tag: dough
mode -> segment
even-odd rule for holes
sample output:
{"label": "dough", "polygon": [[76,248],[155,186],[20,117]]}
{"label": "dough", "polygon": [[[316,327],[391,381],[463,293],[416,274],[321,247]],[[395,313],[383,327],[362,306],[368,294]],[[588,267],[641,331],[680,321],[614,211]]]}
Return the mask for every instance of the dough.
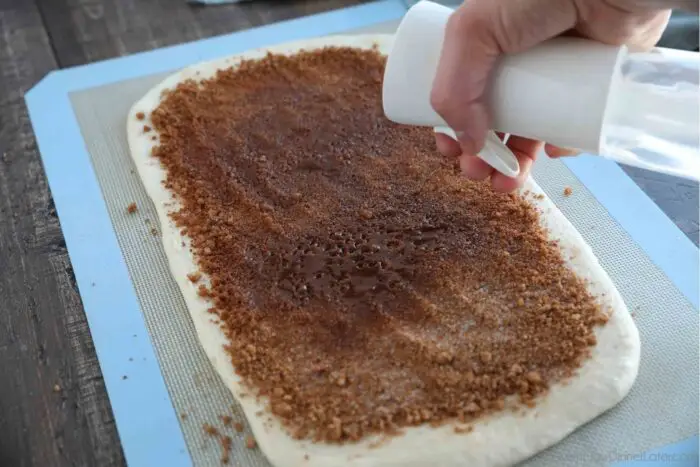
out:
{"label": "dough", "polygon": [[[637,375],[640,353],[640,343],[637,329],[617,290],[582,237],[547,197],[530,198],[542,212],[541,221],[553,239],[558,239],[569,266],[578,276],[589,281],[591,291],[612,314],[607,324],[596,329],[597,345],[593,347],[592,356],[566,385],[554,384],[550,391],[535,407],[520,414],[505,411],[480,419],[469,433],[457,434],[452,424],[434,428],[427,425],[405,429],[402,435],[386,439],[371,436],[355,444],[332,445],[293,440],[273,417],[271,423],[264,424],[270,415],[255,415],[265,408],[251,397],[242,398],[240,394],[245,392],[223,347],[226,343],[223,333],[207,311],[208,305],[197,293],[196,286],[187,279],[187,274],[198,269],[190,252],[188,239],[182,236],[167,214],[178,209],[178,203],[162,183],[166,174],[151,152],[158,140],[152,140],[153,132],[144,133],[143,127],[152,111],[159,105],[161,93],[188,79],[202,79],[212,77],[217,69],[228,68],[243,59],[262,58],[267,52],[291,54],[302,49],[312,49],[328,45],[347,46],[369,49],[376,45],[383,54],[391,48],[392,35],[359,35],[323,37],[254,50],[232,57],[195,65],[174,74],[150,90],[130,111],[127,122],[128,140],[131,154],[141,179],[157,210],[161,226],[163,244],[172,273],[183,295],[203,348],[222,379],[243,408],[259,446],[273,465],[277,467],[297,465],[327,467],[351,465],[358,466],[499,466],[517,463],[560,441],[577,428],[614,406],[628,393]],[[534,195],[544,195],[535,182],[529,178],[522,189]],[[147,116],[144,121],[136,117],[141,111]]]}

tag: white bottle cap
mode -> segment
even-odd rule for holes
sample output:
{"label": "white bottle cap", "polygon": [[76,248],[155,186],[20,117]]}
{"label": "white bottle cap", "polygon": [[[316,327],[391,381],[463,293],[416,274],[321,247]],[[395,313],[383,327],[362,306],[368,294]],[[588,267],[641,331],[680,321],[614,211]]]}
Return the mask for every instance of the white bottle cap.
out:
{"label": "white bottle cap", "polygon": [[[602,132],[612,82],[619,74],[620,63],[626,48],[601,44],[585,39],[562,37],[550,40],[524,52],[503,57],[494,72],[490,100],[494,130],[540,140],[559,146],[594,153],[599,152]],[[430,105],[430,94],[443,43],[446,23],[453,9],[428,1],[420,1],[409,10],[398,27],[386,67],[383,88],[383,106],[387,118],[397,123],[436,127],[448,126]],[[488,142],[479,156],[497,170],[509,176],[514,176],[512,168],[517,167],[517,161],[512,153],[501,143],[489,135]]]}

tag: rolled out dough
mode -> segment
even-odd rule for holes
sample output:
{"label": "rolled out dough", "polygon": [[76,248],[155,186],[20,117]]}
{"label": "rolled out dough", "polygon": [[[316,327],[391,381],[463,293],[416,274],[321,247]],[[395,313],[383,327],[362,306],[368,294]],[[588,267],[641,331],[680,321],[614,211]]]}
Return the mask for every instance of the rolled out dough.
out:
{"label": "rolled out dough", "polygon": [[[542,212],[541,221],[553,239],[558,239],[569,267],[580,277],[588,281],[590,293],[599,298],[601,305],[612,312],[609,322],[596,330],[597,342],[591,356],[566,385],[558,384],[533,408],[519,414],[506,411],[484,418],[473,425],[473,432],[457,434],[452,424],[439,427],[422,426],[405,429],[402,435],[377,443],[379,437],[370,437],[355,444],[333,445],[293,440],[275,419],[264,425],[269,415],[255,415],[265,407],[251,397],[241,398],[245,391],[224,349],[226,341],[223,333],[207,311],[209,306],[186,276],[198,268],[189,249],[189,239],[181,235],[168,214],[178,209],[178,202],[162,183],[166,175],[158,160],[150,155],[157,142],[150,139],[153,133],[144,133],[143,126],[149,123],[149,115],[160,104],[162,91],[175,88],[183,80],[211,78],[217,70],[234,66],[243,59],[263,58],[267,52],[292,54],[302,49],[312,49],[327,46],[348,46],[365,49],[377,46],[381,53],[389,53],[393,35],[357,35],[324,37],[253,50],[227,58],[195,65],[175,73],[153,88],[131,108],[127,123],[128,141],[132,157],[147,192],[155,205],[161,226],[163,244],[172,274],[182,293],[197,331],[200,343],[219,375],[243,408],[259,446],[272,464],[277,467],[298,466],[323,467],[346,466],[502,466],[517,463],[560,441],[577,428],[614,406],[626,396],[636,378],[640,355],[640,343],[637,329],[617,290],[582,237],[547,197],[531,200]],[[522,191],[545,195],[534,181],[529,178]],[[147,115],[142,122],[136,118],[138,111]]]}

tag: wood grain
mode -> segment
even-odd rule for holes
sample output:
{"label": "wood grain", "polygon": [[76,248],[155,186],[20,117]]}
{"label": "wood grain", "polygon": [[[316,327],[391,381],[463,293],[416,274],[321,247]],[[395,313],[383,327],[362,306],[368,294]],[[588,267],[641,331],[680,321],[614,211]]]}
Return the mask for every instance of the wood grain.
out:
{"label": "wood grain", "polygon": [[58,220],[38,153],[23,98],[24,92],[57,66],[38,10],[33,2],[22,0],[2,0],[0,14],[0,187],[0,369],[0,466],[123,465],[123,459],[105,390]]}
{"label": "wood grain", "polygon": [[363,3],[368,0],[314,0],[300,1],[278,0],[255,0],[239,4],[202,6],[192,5],[183,0],[126,0],[117,2],[94,0],[38,0],[59,64],[62,68],[181,43],[241,30],[265,24]]}

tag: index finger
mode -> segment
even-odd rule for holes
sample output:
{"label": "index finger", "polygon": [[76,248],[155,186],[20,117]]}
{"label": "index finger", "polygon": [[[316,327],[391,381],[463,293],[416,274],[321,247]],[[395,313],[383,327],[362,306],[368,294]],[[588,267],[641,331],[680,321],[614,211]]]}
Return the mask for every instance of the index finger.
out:
{"label": "index finger", "polygon": [[446,26],[445,37],[431,93],[431,105],[453,130],[461,135],[460,140],[464,152],[472,155],[479,151],[483,146],[489,124],[488,112],[482,99],[492,69],[499,55],[498,47],[489,35],[484,2],[467,2],[452,14]]}

